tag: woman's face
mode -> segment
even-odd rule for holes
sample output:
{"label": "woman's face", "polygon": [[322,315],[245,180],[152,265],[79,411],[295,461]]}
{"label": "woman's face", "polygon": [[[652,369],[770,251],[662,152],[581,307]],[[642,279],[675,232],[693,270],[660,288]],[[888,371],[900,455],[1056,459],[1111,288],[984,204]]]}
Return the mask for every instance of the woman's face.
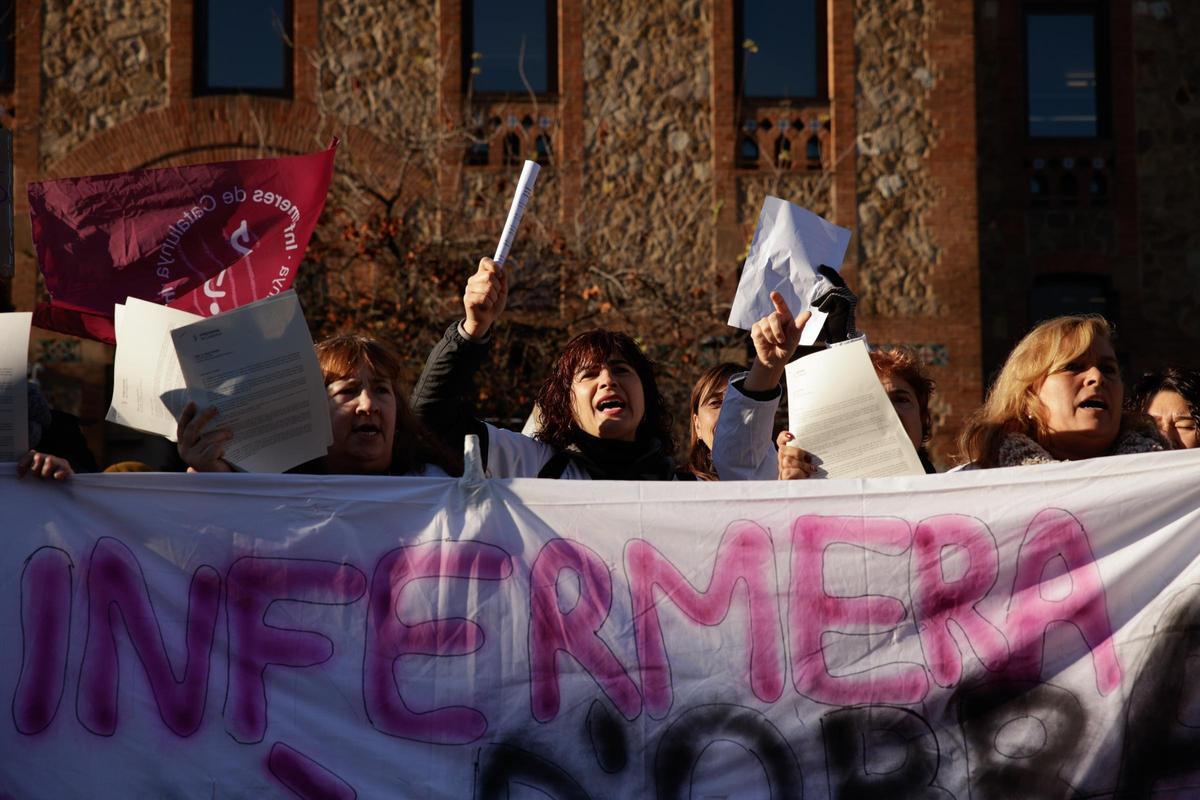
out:
{"label": "woman's face", "polygon": [[1163,390],[1154,395],[1147,408],[1147,412],[1155,421],[1160,431],[1174,449],[1184,449],[1200,447],[1200,433],[1197,429],[1197,420],[1184,397],[1175,391]]}
{"label": "woman's face", "polygon": [[727,383],[716,386],[700,399],[698,408],[692,416],[693,427],[697,440],[701,441],[712,451],[715,429],[727,387]]}
{"label": "woman's face", "polygon": [[615,353],[607,362],[598,365],[586,366],[577,371],[571,384],[573,419],[583,432],[598,438],[633,442],[645,412],[644,394],[641,380],[632,365]]}
{"label": "woman's face", "polygon": [[923,429],[920,408],[916,392],[908,382],[896,376],[888,376],[880,375],[880,381],[902,424],[915,449],[920,449],[923,439]]}
{"label": "woman's face", "polygon": [[1046,441],[1041,442],[1055,457],[1072,460],[1104,455],[1112,446],[1120,429],[1123,394],[1123,386],[1115,354],[1107,339],[1097,338],[1084,353],[1058,370],[1044,377],[1035,393],[1042,406],[1042,425],[1046,432]]}
{"label": "woman's face", "polygon": [[333,474],[369,474],[386,472],[391,463],[397,409],[395,392],[390,380],[376,377],[368,365],[362,363],[351,377],[327,384],[333,439],[326,458],[327,470]]}

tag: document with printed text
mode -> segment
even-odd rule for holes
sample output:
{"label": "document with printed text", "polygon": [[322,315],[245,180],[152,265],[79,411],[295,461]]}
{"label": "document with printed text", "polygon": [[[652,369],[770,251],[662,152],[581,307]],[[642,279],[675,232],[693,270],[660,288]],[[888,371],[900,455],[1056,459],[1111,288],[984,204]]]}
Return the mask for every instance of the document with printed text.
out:
{"label": "document with printed text", "polygon": [[185,384],[170,332],[174,328],[205,319],[199,315],[131,297],[124,304],[115,306],[114,323],[117,345],[114,361],[114,390],[106,420],[149,433],[161,435],[172,441],[176,439],[177,420],[186,402]]}
{"label": "document with printed text", "polygon": [[818,467],[817,476],[833,478],[866,478],[925,474],[916,451],[879,380],[870,360],[865,342],[860,338],[799,359],[787,365],[789,430],[795,437],[794,444],[811,454]]}
{"label": "document with printed text", "polygon": [[278,473],[325,454],[332,439],[327,395],[313,345],[297,296],[290,291],[170,331],[189,395],[201,408],[215,404],[219,412],[212,425],[231,429],[233,436],[226,447],[225,460],[245,471]]}

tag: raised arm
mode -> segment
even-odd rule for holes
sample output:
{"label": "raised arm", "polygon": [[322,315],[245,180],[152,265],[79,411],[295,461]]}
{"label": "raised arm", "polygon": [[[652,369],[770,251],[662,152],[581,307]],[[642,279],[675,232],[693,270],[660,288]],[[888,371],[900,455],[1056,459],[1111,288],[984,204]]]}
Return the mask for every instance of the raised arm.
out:
{"label": "raised arm", "polygon": [[734,377],[725,396],[715,433],[713,449],[714,466],[721,480],[773,480],[779,478],[780,466],[773,439],[774,418],[781,394],[780,382],[786,365],[798,345],[801,332],[810,315],[805,311],[797,318],[793,317],[780,294],[773,292],[771,296],[776,310],[755,323],[750,332],[755,349],[755,359],[748,374]]}
{"label": "raised arm", "polygon": [[476,273],[468,280],[463,299],[465,318],[451,326],[431,352],[411,396],[413,410],[423,424],[449,447],[461,448],[463,435],[474,433],[480,437],[483,460],[487,463],[488,439],[485,425],[475,418],[475,375],[490,351],[492,326],[504,310],[508,292],[506,273],[489,258],[483,258]]}
{"label": "raised arm", "polygon": [[756,322],[751,329],[751,336],[755,349],[755,358],[744,384],[744,389],[749,392],[763,392],[773,390],[779,386],[787,363],[796,350],[805,324],[811,315],[808,311],[802,312],[798,318],[793,317],[781,294],[773,291],[770,296],[776,310]]}

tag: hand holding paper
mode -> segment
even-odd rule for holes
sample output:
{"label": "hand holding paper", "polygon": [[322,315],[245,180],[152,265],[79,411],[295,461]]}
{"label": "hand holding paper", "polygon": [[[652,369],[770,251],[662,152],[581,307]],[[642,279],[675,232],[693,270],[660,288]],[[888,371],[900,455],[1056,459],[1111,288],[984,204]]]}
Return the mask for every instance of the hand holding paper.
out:
{"label": "hand holding paper", "polygon": [[502,313],[506,305],[508,290],[507,272],[500,268],[494,260],[484,257],[480,262],[478,270],[468,281],[463,300],[466,317],[462,327],[469,337],[482,338]]}
{"label": "hand holding paper", "polygon": [[332,439],[327,393],[303,314],[294,292],[288,292],[171,330],[171,336],[190,397],[201,396],[205,406],[215,406],[232,437],[219,441],[219,431],[203,431],[204,415],[179,426],[181,446],[196,448],[196,458],[222,458],[233,466],[251,472],[280,472],[325,454]]}
{"label": "hand holding paper", "polygon": [[778,471],[778,480],[798,480],[810,478],[816,473],[817,468],[809,454],[797,445],[793,444],[795,437],[791,432],[786,430],[780,432],[776,440]]}
{"label": "hand holding paper", "polygon": [[[766,197],[731,309],[728,324],[748,331],[757,320],[771,313],[770,292],[780,293],[790,309],[797,313],[810,309],[810,293],[818,278],[817,268],[823,264],[835,269],[842,264],[851,234],[849,230],[835,225],[800,207],[775,197]],[[821,326],[817,325],[809,333],[813,341]]]}
{"label": "hand holding paper", "polygon": [[794,318],[782,295],[777,292],[771,292],[770,297],[774,310],[752,325],[751,334],[756,353],[756,357],[744,385],[747,390],[758,392],[770,390],[777,386],[787,363],[795,351],[810,315],[807,310]]}
{"label": "hand holding paper", "polygon": [[180,458],[188,465],[189,471],[204,472],[230,472],[232,467],[224,460],[226,444],[234,437],[232,431],[226,427],[208,427],[218,413],[217,406],[211,406],[200,412],[194,402],[189,402],[183,410],[178,423],[176,436]]}

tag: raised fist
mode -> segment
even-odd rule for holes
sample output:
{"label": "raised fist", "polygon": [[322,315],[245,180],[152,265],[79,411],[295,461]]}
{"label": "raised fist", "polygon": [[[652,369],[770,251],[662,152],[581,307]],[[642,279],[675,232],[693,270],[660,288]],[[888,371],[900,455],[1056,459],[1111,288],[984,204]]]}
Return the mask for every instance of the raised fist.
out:
{"label": "raised fist", "polygon": [[492,259],[485,257],[480,262],[477,272],[468,280],[463,299],[466,317],[462,328],[471,338],[481,338],[486,335],[491,326],[499,317],[505,308],[508,292],[507,271],[496,265]]}

